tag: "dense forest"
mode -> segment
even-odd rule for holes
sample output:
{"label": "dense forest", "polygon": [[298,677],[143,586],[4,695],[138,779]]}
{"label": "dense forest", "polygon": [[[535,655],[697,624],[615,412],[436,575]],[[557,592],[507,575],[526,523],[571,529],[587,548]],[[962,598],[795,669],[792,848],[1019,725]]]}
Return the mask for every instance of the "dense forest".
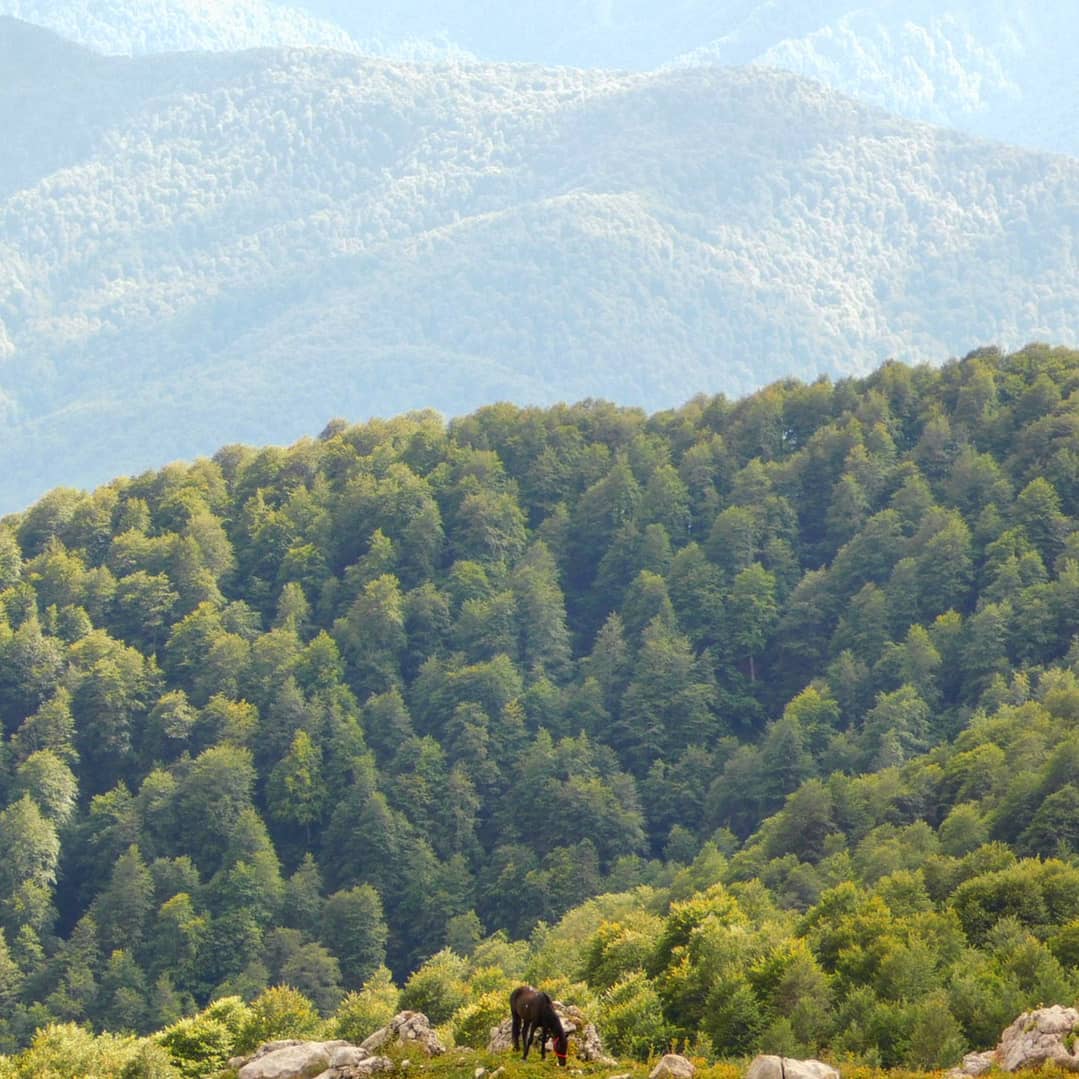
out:
{"label": "dense forest", "polygon": [[708,396],[654,415],[597,401],[539,409],[494,404],[447,425],[432,412],[351,425],[341,419],[287,449],[231,445],[206,458],[81,491],[58,488],[0,528],[0,1041],[12,1052],[50,1021],[139,1034],[168,1025],[160,1048],[226,1054],[280,1011],[354,1035],[401,1003],[427,1011],[460,1044],[479,1044],[512,979],[539,979],[594,1010],[617,1052],[642,1055],[679,1039],[709,1054],[813,1050],[914,1067],[950,1063],[966,1045],[987,1046],[1024,1004],[1074,999],[1079,948],[1079,530],[1079,352],[1034,345],[1009,356],[988,348],[938,369],[889,363],[863,380],[784,381],[738,401]]}
{"label": "dense forest", "polygon": [[1079,160],[1030,153],[894,119],[784,72],[705,67],[643,74],[511,66],[403,64],[314,49],[107,59],[24,24],[0,19],[0,109],[10,149],[0,160],[0,507],[17,511],[59,482],[87,487],[165,460],[209,454],[226,441],[278,443],[316,432],[335,413],[360,419],[426,405],[456,417],[494,399],[539,405],[599,396],[654,411],[678,405],[697,391],[745,394],[776,378],[861,375],[886,358],[934,362],[986,340],[1014,350],[1033,338],[1075,343],[1079,285],[1072,244]]}

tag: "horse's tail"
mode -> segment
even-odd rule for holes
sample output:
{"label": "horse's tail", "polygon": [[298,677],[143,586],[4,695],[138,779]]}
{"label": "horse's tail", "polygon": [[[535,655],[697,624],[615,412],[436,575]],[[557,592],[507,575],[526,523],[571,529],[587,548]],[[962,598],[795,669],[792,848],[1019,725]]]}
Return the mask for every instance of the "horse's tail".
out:
{"label": "horse's tail", "polygon": [[509,998],[512,1021],[512,1044],[515,1051],[520,1048],[521,1020],[516,1008],[517,997],[523,989],[519,987],[512,991]]}

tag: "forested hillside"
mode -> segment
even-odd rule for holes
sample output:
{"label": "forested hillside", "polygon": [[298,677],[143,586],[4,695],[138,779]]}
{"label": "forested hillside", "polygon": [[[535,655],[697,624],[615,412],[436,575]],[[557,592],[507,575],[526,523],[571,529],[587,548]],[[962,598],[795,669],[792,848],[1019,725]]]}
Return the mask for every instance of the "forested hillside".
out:
{"label": "forested hillside", "polygon": [[912,120],[926,121],[1028,147],[1079,155],[1079,86],[1071,43],[1079,36],[1079,18],[1071,5],[1039,3],[1035,0],[719,0],[685,0],[673,6],[649,0],[613,0],[584,4],[571,0],[530,0],[495,8],[464,0],[434,3],[412,0],[391,6],[352,0],[308,0],[310,8],[362,37],[380,34],[388,40],[438,34],[483,58],[593,67],[649,69],[669,63],[752,64],[785,69],[817,80],[834,89]]}
{"label": "forested hillside", "polygon": [[753,64],[787,69],[910,119],[932,122],[1031,148],[1079,155],[1079,86],[1070,45],[1079,35],[1079,22],[1072,6],[1023,0],[871,0],[684,0],[674,8],[651,0],[613,0],[584,4],[574,0],[521,0],[511,5],[476,4],[473,0],[401,0],[391,5],[355,0],[317,0],[288,4],[262,0],[106,0],[0,0],[0,12],[42,25],[106,53],[140,53],[195,49],[223,50],[270,45],[327,46],[385,56],[431,58],[473,55],[481,59],[616,69],[650,69],[670,63]]}
{"label": "forested hillside", "polygon": [[781,68],[818,80],[832,88],[905,117],[935,123],[1019,145],[1079,156],[1079,82],[1067,50],[1059,45],[1079,34],[1079,18],[1071,7],[1025,0],[948,0],[930,3],[895,0],[842,0],[812,5],[790,0],[753,4],[712,41],[693,48],[680,62],[750,63]]}
{"label": "forested hillside", "polygon": [[780,72],[699,69],[644,75],[512,67],[410,66],[316,51],[105,59],[79,50],[23,23],[0,25],[0,48],[10,60],[0,108],[14,151],[0,159],[0,389],[0,507],[17,510],[55,483],[91,484],[177,456],[192,457],[230,440],[279,441],[318,431],[329,414],[369,417],[429,404],[453,416],[498,398],[539,404],[601,396],[651,409],[675,406],[699,390],[741,393],[788,373],[861,373],[889,356],[936,362],[987,340],[1015,349],[1031,339],[1076,340],[1079,291],[1073,237],[1079,162],[1025,153],[898,121]]}
{"label": "forested hillside", "polygon": [[[276,982],[292,984],[347,1031],[400,1002],[429,1011],[462,1041],[481,1039],[509,979],[548,978],[598,1010],[619,1053],[641,1053],[685,1037],[726,1056],[771,1044],[930,1067],[991,1040],[1023,1004],[1074,998],[1079,901],[1074,764],[1079,727],[1079,353],[1040,346],[1007,356],[987,349],[938,370],[890,363],[862,381],[781,382],[740,401],[708,396],[655,415],[598,402],[540,410],[494,405],[446,425],[429,412],[355,426],[340,421],[287,449],[226,446],[211,458],[115,481],[90,493],[58,488],[0,530],[0,849],[0,1038],[12,1048],[50,1018],[145,1032],[225,994],[254,997]],[[239,1027],[219,1011],[216,1038],[232,1039]],[[180,1022],[173,1046],[205,1044]]]}

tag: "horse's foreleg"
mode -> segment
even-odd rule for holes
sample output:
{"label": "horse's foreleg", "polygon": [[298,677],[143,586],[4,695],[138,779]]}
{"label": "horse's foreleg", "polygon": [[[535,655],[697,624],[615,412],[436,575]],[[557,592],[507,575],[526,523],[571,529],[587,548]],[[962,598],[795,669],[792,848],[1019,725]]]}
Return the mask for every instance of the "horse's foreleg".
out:
{"label": "horse's foreleg", "polygon": [[541,1027],[540,1030],[541,1056],[541,1060],[545,1060],[546,1052],[546,1045],[548,1038],[548,1031],[546,1027]]}

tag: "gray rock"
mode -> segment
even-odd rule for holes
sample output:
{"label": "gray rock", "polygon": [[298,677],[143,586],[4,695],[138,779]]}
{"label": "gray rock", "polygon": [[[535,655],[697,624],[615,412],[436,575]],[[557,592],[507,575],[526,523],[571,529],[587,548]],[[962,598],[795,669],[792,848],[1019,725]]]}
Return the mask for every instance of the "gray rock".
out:
{"label": "gray rock", "polygon": [[511,1019],[507,1018],[496,1027],[492,1028],[487,1048],[489,1052],[498,1053],[509,1051],[512,1047],[512,1024]]}
{"label": "gray rock", "polygon": [[686,1057],[676,1054],[665,1054],[649,1074],[649,1079],[692,1079],[695,1072],[694,1066]]}
{"label": "gray rock", "polygon": [[394,1044],[406,1044],[419,1046],[428,1056],[440,1055],[445,1052],[445,1048],[431,1027],[428,1019],[422,1012],[404,1011],[395,1016],[387,1026],[369,1036],[360,1047],[370,1053],[374,1053]]}
{"label": "gray rock", "polygon": [[246,1055],[230,1058],[228,1062],[228,1067],[233,1070],[238,1071],[246,1064],[259,1059],[282,1048],[304,1044],[298,1039],[282,1039],[264,1043],[257,1048],[254,1052]]}
{"label": "gray rock", "polygon": [[369,1053],[361,1047],[350,1044],[347,1044],[334,1049],[331,1055],[331,1068],[339,1068],[357,1066],[370,1057]]}
{"label": "gray rock", "polygon": [[329,1070],[317,1079],[365,1079],[369,1076],[379,1073],[394,1071],[394,1064],[390,1059],[384,1056],[373,1055],[364,1057],[356,1063],[340,1065]]}
{"label": "gray rock", "polygon": [[961,1066],[957,1069],[953,1069],[957,1074],[975,1077],[987,1073],[996,1063],[996,1052],[991,1050],[984,1052],[967,1054],[963,1058]]}
{"label": "gray rock", "polygon": [[329,1068],[334,1051],[348,1043],[338,1042],[292,1042],[268,1043],[260,1048],[252,1058],[238,1070],[238,1079],[311,1079],[322,1074]]}
{"label": "gray rock", "polygon": [[746,1079],[839,1079],[839,1072],[833,1067],[815,1059],[802,1060],[772,1055],[760,1055],[753,1060],[747,1072]]}
{"label": "gray rock", "polygon": [[1010,1071],[1038,1067],[1048,1060],[1070,1070],[1079,1070],[1079,1056],[1075,1051],[1073,1034],[1079,1034],[1079,1012],[1074,1008],[1056,1005],[1021,1014],[1003,1033],[994,1055],[995,1061],[1003,1070]]}

